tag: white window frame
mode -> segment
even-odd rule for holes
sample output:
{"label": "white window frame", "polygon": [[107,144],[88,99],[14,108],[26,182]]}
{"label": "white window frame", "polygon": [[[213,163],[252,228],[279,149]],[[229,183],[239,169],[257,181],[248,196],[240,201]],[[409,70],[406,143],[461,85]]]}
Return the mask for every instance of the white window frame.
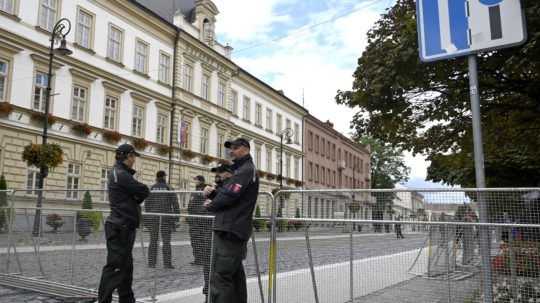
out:
{"label": "white window frame", "polygon": [[[33,166],[29,166],[28,168],[27,166],[26,183],[26,194],[29,195],[33,196],[37,195],[36,189],[38,189],[39,175],[40,171],[38,167]],[[30,180],[31,177],[31,182]]]}
{"label": "white window frame", "polygon": [[107,94],[105,98],[104,107],[104,126],[102,126],[106,129],[112,130],[116,130],[117,128],[118,122],[118,118],[119,98],[116,96],[112,96],[114,95]]}
{"label": "white window frame", "polygon": [[272,132],[273,130],[273,113],[272,109],[268,108],[266,110],[266,130]]}
{"label": "white window frame", "polygon": [[74,191],[79,189],[81,184],[81,173],[82,165],[75,163],[69,163],[66,172],[66,199],[75,200],[79,199],[79,191]]}
{"label": "white window frame", "polygon": [[[122,62],[123,56],[123,45],[124,31],[120,28],[112,24],[109,24],[108,36],[107,53],[107,58],[113,61],[118,62]],[[115,35],[118,34],[118,37]]]}
{"label": "white window frame", "polygon": [[270,173],[272,172],[272,154],[273,154],[271,149],[267,149],[266,162],[266,171]]}
{"label": "white window frame", "polygon": [[40,0],[38,18],[38,23],[41,28],[46,30],[52,32],[54,26],[58,19],[60,6],[60,0]]}
{"label": "white window frame", "polygon": [[251,102],[250,98],[246,96],[244,96],[243,99],[243,120],[250,122],[251,115],[251,105],[250,107]]}
{"label": "white window frame", "polygon": [[209,128],[205,127],[206,126],[201,126],[200,131],[200,153],[204,155],[207,155],[209,151],[208,149],[209,135]]}
{"label": "white window frame", "polygon": [[16,5],[16,1],[18,0],[0,0],[0,11],[2,11],[8,14],[15,15]]}
{"label": "white window frame", "polygon": [[224,159],[226,158],[224,145],[226,138],[225,140],[225,135],[221,133],[218,134],[217,147],[217,156]]}
{"label": "white window frame", "polygon": [[287,129],[291,129],[292,131],[292,125],[291,120],[287,118],[286,121],[285,128]]}
{"label": "white window frame", "polygon": [[226,104],[226,90],[227,86],[225,81],[220,80],[218,86],[218,104],[220,107],[225,108]]}
{"label": "white window frame", "polygon": [[277,113],[276,116],[276,133],[280,135],[283,130],[283,119],[281,114]]}
{"label": "white window frame", "polygon": [[192,65],[186,63],[185,65],[184,63],[183,69],[184,73],[183,82],[184,89],[190,92],[193,92],[193,81],[194,69]]}
{"label": "white window frame", "polygon": [[262,150],[261,146],[257,145],[255,147],[254,153],[255,151],[255,163],[256,169],[260,169],[262,160]]}
{"label": "white window frame", "polygon": [[156,141],[161,144],[166,144],[166,141],[168,133],[169,115],[162,112],[157,113],[157,126],[156,131],[157,129],[156,137]]}
{"label": "white window frame", "polygon": [[285,156],[285,172],[284,177],[290,178],[291,164],[291,156],[287,154]]}
{"label": "white window frame", "polygon": [[[81,122],[86,122],[86,118],[89,98],[88,99],[89,88],[76,84],[72,88],[72,97],[71,116],[71,120]],[[81,92],[85,92],[82,96]]]}
{"label": "white window frame", "polygon": [[4,65],[4,70],[0,70],[0,101],[6,101],[8,98],[7,93],[8,95],[9,72],[10,74],[10,61],[0,58],[0,62]]}
{"label": "white window frame", "polygon": [[294,178],[295,180],[299,180],[300,178],[300,159],[297,157],[295,157],[294,160]]}
{"label": "white window frame", "polygon": [[108,187],[108,176],[111,171],[111,169],[107,167],[102,167],[101,172],[100,183],[101,187],[100,200],[102,202],[107,202],[109,201],[108,196],[108,191],[107,193]]}
{"label": "white window frame", "polygon": [[171,56],[165,52],[161,51],[159,57],[159,73],[158,80],[162,82],[162,83],[169,84],[171,83]]}
{"label": "white window frame", "polygon": [[[191,123],[187,121],[182,121],[179,123],[181,123],[180,127],[181,128],[183,123],[185,126],[185,142],[183,141],[180,142],[180,145],[182,149],[189,149],[191,146]],[[183,135],[180,133],[180,137]],[[181,129],[180,129],[180,130],[181,133]]]}
{"label": "white window frame", "polygon": [[[33,90],[32,109],[36,111],[44,112],[45,111],[47,80],[48,76],[46,72],[36,71],[35,73]],[[36,97],[39,96],[39,106],[36,106]],[[40,79],[39,83],[38,79]]]}
{"label": "white window frame", "polygon": [[210,100],[210,93],[211,79],[210,75],[206,74],[203,74],[201,78],[201,98],[205,99],[206,100]]}
{"label": "white window frame", "polygon": [[295,123],[294,126],[294,143],[298,145],[300,144],[300,127],[298,123]]}
{"label": "white window frame", "polygon": [[131,125],[132,129],[132,136],[140,138],[143,138],[145,134],[145,106],[142,105],[138,103],[133,103],[132,121]]}
{"label": "white window frame", "polygon": [[143,74],[147,74],[148,72],[148,64],[150,48],[150,45],[146,42],[140,39],[136,39],[135,45],[134,66],[134,70],[138,72]]}
{"label": "white window frame", "polygon": [[76,40],[77,44],[90,50],[93,46],[94,23],[95,15],[86,10],[78,6],[77,14],[76,27]]}
{"label": "white window frame", "polygon": [[231,93],[231,100],[230,109],[233,114],[233,115],[238,116],[238,98],[239,96],[237,91],[236,90],[232,90]]}
{"label": "white window frame", "polygon": [[262,127],[262,104],[258,103],[256,103],[255,108],[255,125],[261,127]]}

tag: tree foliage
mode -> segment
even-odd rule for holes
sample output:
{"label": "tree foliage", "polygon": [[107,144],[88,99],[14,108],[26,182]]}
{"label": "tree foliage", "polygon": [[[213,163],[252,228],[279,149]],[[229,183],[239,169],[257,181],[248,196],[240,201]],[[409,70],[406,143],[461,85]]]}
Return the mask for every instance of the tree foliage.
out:
{"label": "tree foliage", "polygon": [[[371,136],[396,147],[426,155],[431,162],[427,178],[432,181],[469,187],[475,185],[467,59],[460,58],[432,63],[421,63],[418,54],[417,27],[415,17],[416,9],[415,0],[398,0],[396,4],[386,12],[368,33],[368,46],[359,59],[352,90],[338,92],[336,102],[359,110],[351,123],[358,136]],[[486,181],[488,186],[537,186],[540,180],[540,97],[540,1],[526,0],[522,2],[527,20],[528,42],[522,46],[482,54],[478,56],[482,119],[485,155]]]}

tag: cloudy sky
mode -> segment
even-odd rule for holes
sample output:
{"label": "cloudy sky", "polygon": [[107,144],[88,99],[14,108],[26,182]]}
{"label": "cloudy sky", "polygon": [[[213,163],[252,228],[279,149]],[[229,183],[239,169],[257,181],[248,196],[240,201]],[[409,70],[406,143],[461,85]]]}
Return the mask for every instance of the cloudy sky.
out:
{"label": "cloudy sky", "polygon": [[[367,44],[366,33],[385,10],[393,4],[395,0],[231,0],[214,0],[220,11],[216,28],[219,41],[224,44],[228,43],[234,48],[233,59],[244,68],[278,89],[283,89],[289,97],[308,108],[310,113],[322,120],[330,120],[340,132],[349,135],[351,132],[349,123],[354,113],[351,109],[335,104],[334,97],[338,89],[346,90],[351,88],[353,80],[352,76],[357,64],[357,60]],[[427,164],[423,158],[406,155],[407,163],[412,168],[410,187],[429,187],[433,185],[424,182]]]}

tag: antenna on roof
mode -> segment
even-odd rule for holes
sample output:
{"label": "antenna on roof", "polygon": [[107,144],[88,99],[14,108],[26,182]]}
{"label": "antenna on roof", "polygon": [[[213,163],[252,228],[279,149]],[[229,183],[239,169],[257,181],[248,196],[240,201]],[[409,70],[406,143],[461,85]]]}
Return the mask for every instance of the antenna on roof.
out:
{"label": "antenna on roof", "polygon": [[305,107],[305,90],[306,89],[302,88],[302,106]]}

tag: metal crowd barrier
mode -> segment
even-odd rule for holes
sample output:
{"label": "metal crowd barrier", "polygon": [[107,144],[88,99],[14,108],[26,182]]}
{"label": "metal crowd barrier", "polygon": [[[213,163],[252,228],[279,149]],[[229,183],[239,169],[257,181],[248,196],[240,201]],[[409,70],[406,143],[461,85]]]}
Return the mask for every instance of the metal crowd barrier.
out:
{"label": "metal crowd barrier", "polygon": [[[490,266],[495,302],[533,302],[540,299],[540,188],[521,189],[342,190],[283,191],[276,194],[261,193],[258,201],[253,235],[244,264],[246,270],[249,302],[432,302],[486,302],[483,296],[485,267]],[[9,213],[7,233],[0,234],[0,285],[21,286],[47,293],[63,292],[68,297],[83,297],[97,287],[106,254],[103,224],[108,212],[104,192],[80,190],[74,197],[73,191],[44,191],[37,235],[33,233],[35,214],[35,198],[24,191],[11,191],[8,196],[9,207],[0,208]],[[146,302],[202,302],[205,271],[211,276],[212,262],[212,216],[186,214],[190,199],[199,192],[178,191],[174,192],[158,192],[159,195],[175,195],[181,213],[145,212],[134,252],[134,287],[137,297]],[[488,222],[478,222],[476,199],[480,193],[488,203],[490,214]],[[483,263],[480,244],[490,244],[489,264]],[[478,232],[482,229],[489,231],[489,243],[484,243]],[[88,202],[88,195],[94,203],[94,210],[82,209],[83,201]],[[171,251],[162,245],[170,239]]]}

